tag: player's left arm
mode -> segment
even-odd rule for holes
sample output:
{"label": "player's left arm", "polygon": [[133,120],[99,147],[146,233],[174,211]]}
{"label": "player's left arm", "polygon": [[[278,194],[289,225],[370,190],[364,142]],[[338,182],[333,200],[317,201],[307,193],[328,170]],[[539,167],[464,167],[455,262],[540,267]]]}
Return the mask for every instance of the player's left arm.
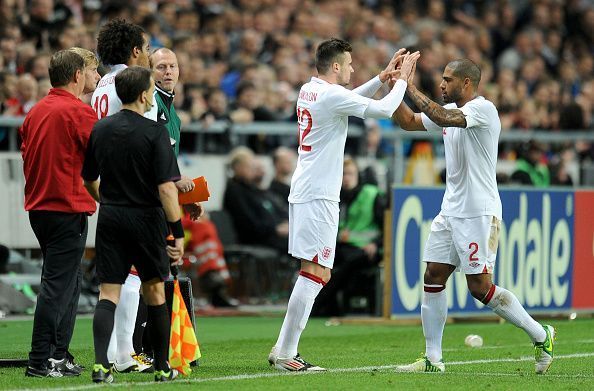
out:
{"label": "player's left arm", "polygon": [[407,91],[409,97],[424,114],[436,124],[442,127],[451,127],[466,128],[467,123],[465,114],[459,109],[447,109],[430,99],[416,88],[415,86],[409,84]]}

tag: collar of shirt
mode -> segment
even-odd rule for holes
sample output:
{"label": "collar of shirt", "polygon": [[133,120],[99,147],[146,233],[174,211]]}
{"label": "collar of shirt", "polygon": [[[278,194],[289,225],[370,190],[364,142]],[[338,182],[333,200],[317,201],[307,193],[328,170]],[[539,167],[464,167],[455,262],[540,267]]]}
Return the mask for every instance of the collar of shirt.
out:
{"label": "collar of shirt", "polygon": [[155,88],[157,92],[158,92],[166,97],[173,99],[175,96],[175,95],[174,91],[170,92],[168,92],[164,90],[157,85],[155,83]]}
{"label": "collar of shirt", "polygon": [[110,73],[113,72],[122,70],[128,67],[126,64],[115,64],[110,67]]}
{"label": "collar of shirt", "polygon": [[77,100],[79,99],[76,96],[62,88],[58,88],[60,87],[56,88],[51,88],[49,92],[48,91],[48,95],[57,95],[62,97],[71,98]]}
{"label": "collar of shirt", "polygon": [[328,82],[321,79],[317,77],[312,77],[311,80],[311,82],[314,82],[320,84],[331,84],[329,83]]}
{"label": "collar of shirt", "polygon": [[159,95],[164,103],[165,103],[168,109],[169,110],[173,104],[173,101],[175,96],[174,92],[170,93],[162,89],[155,85],[155,93]]}
{"label": "collar of shirt", "polygon": [[482,96],[477,96],[473,98],[467,102],[462,106],[457,106],[457,105],[456,103],[456,108],[458,108],[466,106],[468,103],[473,102],[473,101],[479,99],[477,100],[482,100],[486,99]]}

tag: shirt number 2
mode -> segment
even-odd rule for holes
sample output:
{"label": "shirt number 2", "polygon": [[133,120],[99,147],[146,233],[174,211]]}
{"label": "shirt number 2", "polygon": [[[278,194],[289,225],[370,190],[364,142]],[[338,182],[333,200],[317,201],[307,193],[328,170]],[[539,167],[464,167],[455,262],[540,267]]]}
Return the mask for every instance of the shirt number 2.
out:
{"label": "shirt number 2", "polygon": [[312,116],[308,110],[297,106],[298,126],[298,130],[299,132],[298,137],[300,149],[305,152],[311,151],[312,147],[303,143],[305,138],[311,130],[313,123]]}

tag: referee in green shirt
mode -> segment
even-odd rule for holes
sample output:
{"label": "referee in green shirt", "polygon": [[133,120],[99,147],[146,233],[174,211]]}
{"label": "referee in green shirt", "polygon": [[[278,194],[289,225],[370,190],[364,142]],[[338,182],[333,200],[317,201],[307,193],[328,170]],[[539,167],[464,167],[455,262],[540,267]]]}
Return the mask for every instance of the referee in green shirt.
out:
{"label": "referee in green shirt", "polygon": [[176,157],[179,153],[180,131],[181,123],[180,119],[175,110],[173,102],[175,95],[174,90],[179,78],[179,67],[175,53],[169,49],[165,48],[160,48],[153,53],[150,58],[153,70],[153,76],[155,80],[156,100],[158,105],[157,122],[164,124],[168,130]]}

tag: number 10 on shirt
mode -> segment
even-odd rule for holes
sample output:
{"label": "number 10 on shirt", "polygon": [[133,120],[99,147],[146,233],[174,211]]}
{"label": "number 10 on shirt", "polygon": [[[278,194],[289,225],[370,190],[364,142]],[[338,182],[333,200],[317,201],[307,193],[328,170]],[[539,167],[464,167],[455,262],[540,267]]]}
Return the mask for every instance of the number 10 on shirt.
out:
{"label": "number 10 on shirt", "polygon": [[109,108],[108,95],[104,93],[101,97],[97,96],[94,103],[93,107],[95,111],[98,115],[99,119],[105,118],[107,116]]}
{"label": "number 10 on shirt", "polygon": [[311,151],[312,147],[303,143],[305,138],[311,130],[313,123],[312,116],[308,110],[297,106],[298,128],[299,133],[298,137],[300,149],[305,152]]}

